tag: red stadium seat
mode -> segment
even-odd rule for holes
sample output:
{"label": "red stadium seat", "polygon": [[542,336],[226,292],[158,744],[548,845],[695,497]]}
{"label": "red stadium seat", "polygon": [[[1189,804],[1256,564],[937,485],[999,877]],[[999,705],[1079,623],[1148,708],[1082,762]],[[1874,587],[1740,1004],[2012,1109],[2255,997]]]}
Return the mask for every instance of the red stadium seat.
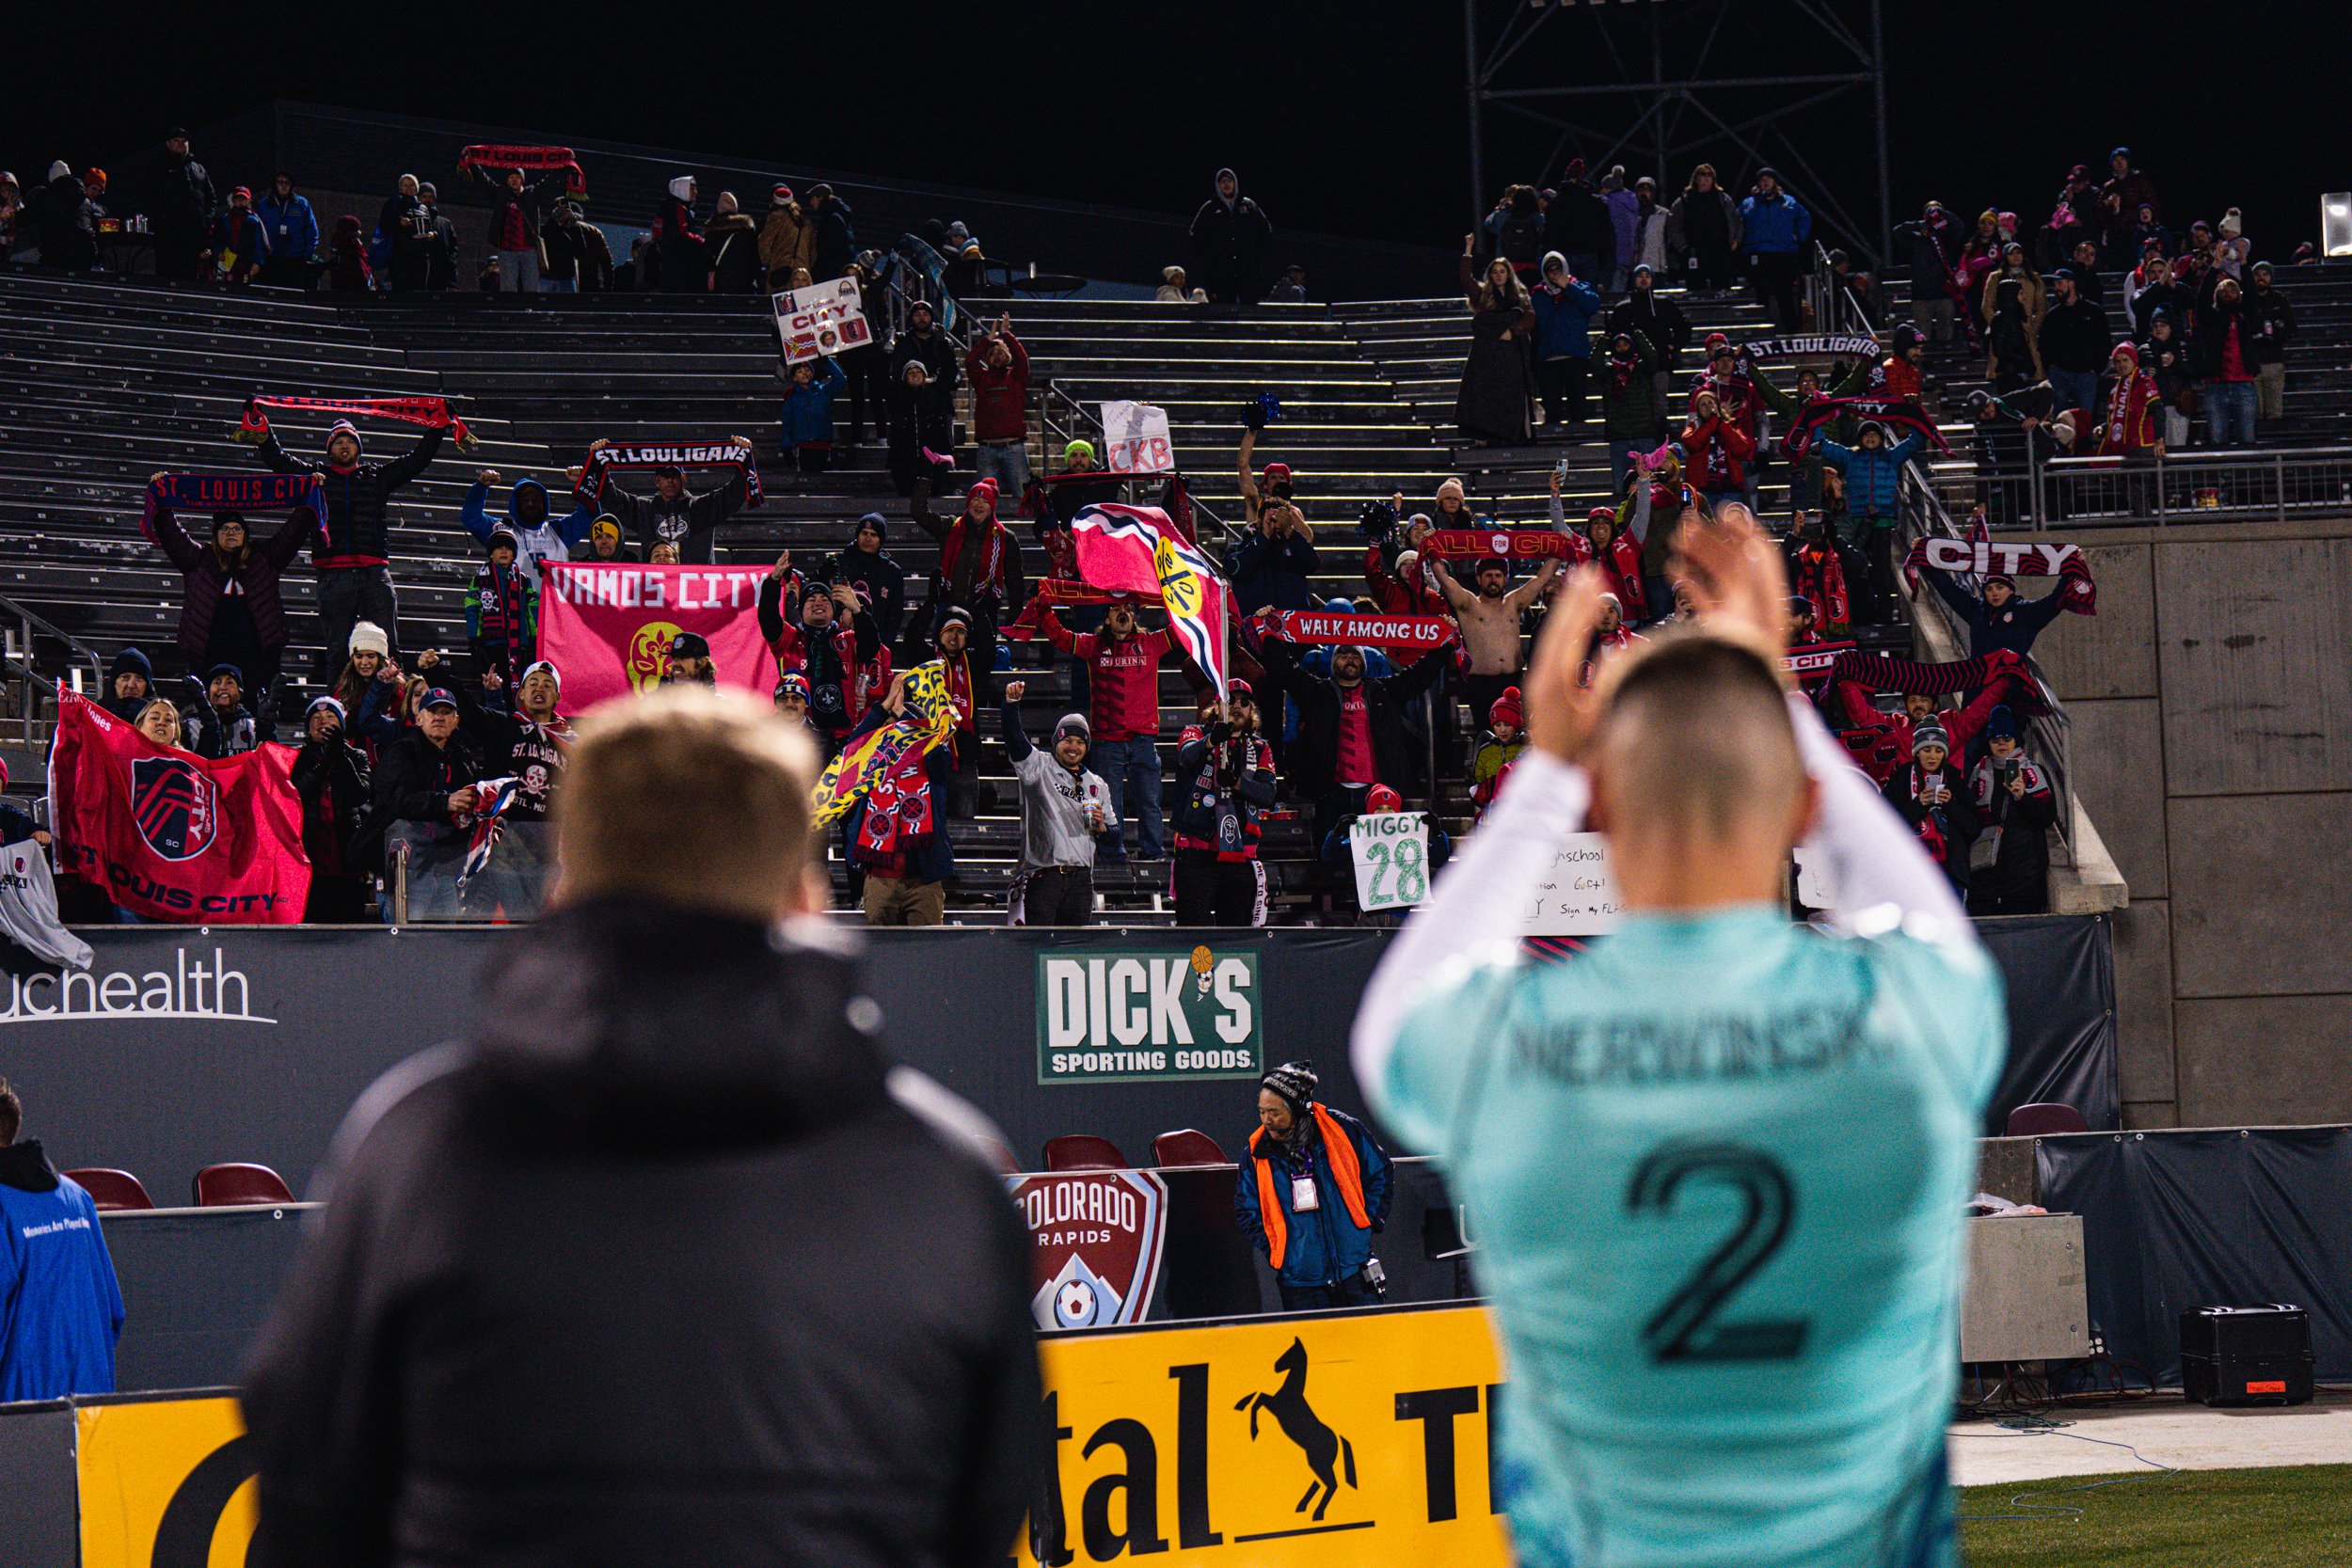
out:
{"label": "red stadium seat", "polygon": [[192,1185],[196,1205],[202,1207],[278,1204],[293,1201],[293,1195],[280,1176],[269,1167],[252,1164],[231,1163],[207,1166],[195,1175]]}
{"label": "red stadium seat", "polygon": [[2089,1131],[2086,1120],[2076,1108],[2062,1102],[2035,1102],[2018,1106],[2011,1110],[2007,1120],[2006,1132],[2009,1136],[2036,1136],[2084,1132]]}
{"label": "red stadium seat", "polygon": [[1164,1167],[1222,1164],[1231,1163],[1216,1141],[1205,1133],[1190,1128],[1160,1133],[1153,1141],[1154,1164]]}
{"label": "red stadium seat", "polygon": [[1131,1168],[1123,1154],[1111,1140],[1090,1134],[1064,1134],[1049,1140],[1043,1148],[1045,1171],[1054,1172],[1098,1169],[1122,1169]]}
{"label": "red stadium seat", "polygon": [[98,1209],[103,1212],[152,1210],[154,1206],[139,1179],[128,1172],[111,1168],[95,1167],[69,1170],[61,1173],[88,1192]]}

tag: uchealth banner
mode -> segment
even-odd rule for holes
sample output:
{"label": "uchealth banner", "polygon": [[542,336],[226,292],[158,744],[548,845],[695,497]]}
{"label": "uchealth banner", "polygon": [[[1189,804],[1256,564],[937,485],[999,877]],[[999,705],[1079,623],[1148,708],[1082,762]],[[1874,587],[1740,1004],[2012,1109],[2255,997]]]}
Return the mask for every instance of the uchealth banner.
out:
{"label": "uchealth banner", "polygon": [[60,867],[101,888],[114,904],[161,922],[192,924],[297,924],[303,919],[312,871],[302,845],[300,800],[289,777],[295,749],[270,743],[242,755],[214,761],[158,746],[127,723],[62,687],[47,782]]}
{"label": "uchealth banner", "polygon": [[1267,1318],[1209,1327],[1097,1331],[1046,1336],[1040,1347],[1055,1459],[1014,1549],[1021,1568],[1133,1559],[1177,1568],[1299,1568],[1379,1563],[1503,1568],[1512,1560],[1502,1519],[1496,1433],[1498,1399],[1507,1397],[1499,1351],[1484,1308],[1440,1307]]}
{"label": "uchealth banner", "polygon": [[1420,547],[1424,559],[1461,560],[1486,557],[1519,560],[1557,559],[1570,562],[1578,559],[1577,542],[1547,528],[1502,528],[1435,531],[1424,537]]}
{"label": "uchealth banner", "polygon": [[1251,618],[1251,628],[1293,643],[1321,645],[1351,645],[1423,651],[1442,646],[1455,636],[1454,623],[1447,617],[1368,614],[1345,614],[1313,611],[1279,611]]}
{"label": "uchealth banner", "polygon": [[607,699],[633,694],[658,684],[666,670],[671,644],[682,632],[701,635],[710,646],[720,684],[768,694],[774,683],[774,665],[756,624],[757,595],[768,568],[753,565],[644,565],[622,562],[545,562],[540,616],[540,653],[561,673],[567,711],[582,711]]}

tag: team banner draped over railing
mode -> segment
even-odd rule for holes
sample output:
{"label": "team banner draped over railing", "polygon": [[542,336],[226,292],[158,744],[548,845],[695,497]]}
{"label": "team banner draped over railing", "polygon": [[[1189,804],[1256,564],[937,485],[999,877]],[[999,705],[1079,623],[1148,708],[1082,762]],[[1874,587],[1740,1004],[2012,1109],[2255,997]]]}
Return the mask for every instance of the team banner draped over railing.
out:
{"label": "team banner draped over railing", "polygon": [[615,471],[647,471],[668,467],[680,468],[717,467],[739,471],[744,478],[747,506],[758,506],[764,499],[752,445],[732,440],[689,443],[610,443],[590,452],[575,493],[589,503],[599,503],[609,476]]}
{"label": "team banner draped over railing", "polygon": [[1439,530],[1423,537],[1419,550],[1424,559],[1456,560],[1489,557],[1521,560],[1555,559],[1569,562],[1579,559],[1577,541],[1546,528],[1497,528],[1483,530]]}
{"label": "team banner draped over railing", "polygon": [[478,443],[463,420],[449,411],[445,400],[435,395],[370,399],[332,399],[260,395],[247,398],[238,425],[231,430],[232,437],[257,445],[271,433],[264,410],[273,408],[359,418],[378,418],[450,432],[461,451],[471,451]]}
{"label": "team banner draped over railing", "polygon": [[1418,650],[1435,649],[1454,640],[1455,624],[1446,617],[1430,616],[1343,614],[1314,611],[1279,611],[1252,617],[1248,624],[1256,632],[1298,644],[1345,645]]}
{"label": "team banner draped over railing", "polygon": [[671,644],[680,633],[694,633],[707,640],[721,684],[767,694],[774,683],[774,668],[755,619],[756,597],[768,568],[752,565],[643,565],[620,562],[544,562],[540,620],[540,653],[560,671],[568,711],[583,711],[598,702],[644,690],[660,682]]}
{"label": "team banner draped over railing", "polygon": [[1820,398],[1804,404],[1780,441],[1784,453],[1794,458],[1807,451],[1820,428],[1849,414],[1863,421],[1875,421],[1907,434],[1915,434],[1942,451],[1951,450],[1935,424],[1915,402],[1873,396]]}
{"label": "team banner draped over railing", "polygon": [[301,838],[301,801],[290,780],[294,749],[269,743],[241,755],[212,761],[157,745],[122,721],[60,685],[58,721],[47,777],[59,866],[100,888],[118,906],[158,921],[192,924],[296,924],[303,918],[312,872]]}
{"label": "team banner draped over railing", "polygon": [[1169,627],[1190,657],[1209,676],[1222,701],[1227,696],[1229,675],[1226,644],[1229,590],[1212,562],[1175,528],[1164,510],[1103,502],[1080,508],[1072,523],[1081,576],[1095,587],[1160,595],[1168,613]]}
{"label": "team banner draped over railing", "polygon": [[568,173],[567,189],[572,196],[586,195],[584,177],[572,149],[566,147],[478,144],[466,147],[460,153],[459,166],[469,170],[478,166],[502,170],[512,168],[529,171],[564,170]]}

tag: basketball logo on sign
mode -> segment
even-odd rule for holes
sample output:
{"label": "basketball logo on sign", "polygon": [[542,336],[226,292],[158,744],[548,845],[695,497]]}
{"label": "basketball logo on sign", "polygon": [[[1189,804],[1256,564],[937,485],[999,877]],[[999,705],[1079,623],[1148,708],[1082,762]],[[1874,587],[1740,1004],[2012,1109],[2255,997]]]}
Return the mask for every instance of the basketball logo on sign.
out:
{"label": "basketball logo on sign", "polygon": [[665,671],[669,648],[681,630],[675,624],[664,622],[648,622],[638,628],[631,638],[625,659],[625,671],[633,691],[641,692],[658,684]]}
{"label": "basketball logo on sign", "polygon": [[208,773],[188,761],[168,756],[135,758],[132,763],[132,804],[134,820],[144,843],[156,854],[169,861],[185,861],[203,854],[213,844],[218,820],[217,789]]}
{"label": "basketball logo on sign", "polygon": [[1201,588],[1197,577],[1176,553],[1171,542],[1163,536],[1154,545],[1154,560],[1166,607],[1171,614],[1189,616],[1198,614],[1201,602]]}

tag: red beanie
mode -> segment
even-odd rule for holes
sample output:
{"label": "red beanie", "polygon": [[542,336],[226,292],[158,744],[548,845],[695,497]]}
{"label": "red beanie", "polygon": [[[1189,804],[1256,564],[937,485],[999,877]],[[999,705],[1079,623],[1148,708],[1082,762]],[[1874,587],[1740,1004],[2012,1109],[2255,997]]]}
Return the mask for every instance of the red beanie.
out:
{"label": "red beanie", "polygon": [[1490,724],[1509,724],[1516,728],[1523,723],[1522,698],[1520,689],[1515,686],[1506,688],[1491,705],[1488,714]]}
{"label": "red beanie", "polygon": [[1365,810],[1367,814],[1382,814],[1396,813],[1402,811],[1402,800],[1398,792],[1391,787],[1384,784],[1375,784],[1367,795]]}

